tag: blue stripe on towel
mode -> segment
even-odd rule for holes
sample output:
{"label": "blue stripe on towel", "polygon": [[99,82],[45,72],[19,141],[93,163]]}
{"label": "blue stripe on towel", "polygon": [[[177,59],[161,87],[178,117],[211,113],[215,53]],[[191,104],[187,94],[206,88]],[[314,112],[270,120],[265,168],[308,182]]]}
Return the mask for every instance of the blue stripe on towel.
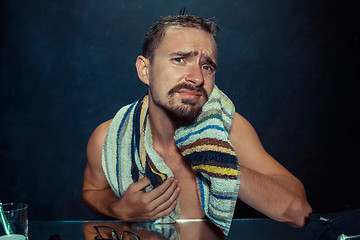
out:
{"label": "blue stripe on towel", "polygon": [[[238,160],[236,156],[223,152],[218,152],[211,150],[209,150],[205,149],[204,151],[200,152],[195,152],[195,151],[185,156],[188,161],[195,166],[198,165],[202,164],[211,165],[215,165],[219,167],[223,167],[228,168],[230,167],[236,169],[238,165]],[[218,160],[221,159],[221,161]]]}
{"label": "blue stripe on towel", "polygon": [[122,129],[123,124],[124,124],[127,117],[131,111],[134,106],[137,102],[134,102],[127,110],[124,115],[124,117],[123,117],[117,132],[116,145],[117,149],[116,160],[116,172],[118,188],[119,188],[118,191],[120,198],[122,197],[120,189],[120,181],[119,176],[120,178],[119,169],[119,154],[118,149],[119,151],[119,144],[118,146],[120,132]]}
{"label": "blue stripe on towel", "polygon": [[194,132],[192,132],[177,140],[175,143],[178,144],[183,141],[186,141],[189,137],[200,133],[208,129],[214,129],[219,130],[225,132],[225,129],[223,128],[218,125],[209,125],[205,127]]}
{"label": "blue stripe on towel", "polygon": [[201,201],[201,205],[204,213],[206,213],[205,208],[205,203],[204,192],[202,180],[201,181],[200,176],[198,176],[198,182],[200,193]]}
{"label": "blue stripe on towel", "polygon": [[211,194],[212,196],[218,199],[227,200],[233,200],[236,198],[233,196],[226,196],[216,195],[212,193]]}

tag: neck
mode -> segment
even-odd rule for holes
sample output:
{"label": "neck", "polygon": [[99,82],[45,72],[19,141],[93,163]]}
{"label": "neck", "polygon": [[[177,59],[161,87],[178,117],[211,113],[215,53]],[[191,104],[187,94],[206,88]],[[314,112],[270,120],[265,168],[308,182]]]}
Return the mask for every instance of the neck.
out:
{"label": "neck", "polygon": [[151,98],[149,100],[149,106],[148,110],[149,118],[151,129],[154,149],[163,149],[163,150],[172,148],[176,147],[174,137],[175,132],[176,128],[176,124],[170,119],[165,110],[155,105]]}

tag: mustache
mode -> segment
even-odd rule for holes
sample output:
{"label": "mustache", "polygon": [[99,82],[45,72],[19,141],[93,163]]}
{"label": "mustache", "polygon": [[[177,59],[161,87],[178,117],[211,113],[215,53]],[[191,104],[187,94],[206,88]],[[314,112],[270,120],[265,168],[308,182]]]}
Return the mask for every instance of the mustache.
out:
{"label": "mustache", "polygon": [[177,92],[181,90],[182,89],[187,89],[193,91],[199,92],[200,93],[207,99],[208,99],[208,95],[204,88],[200,86],[201,87],[185,83],[180,83],[182,84],[179,84],[174,87],[169,91],[169,95],[172,95]]}

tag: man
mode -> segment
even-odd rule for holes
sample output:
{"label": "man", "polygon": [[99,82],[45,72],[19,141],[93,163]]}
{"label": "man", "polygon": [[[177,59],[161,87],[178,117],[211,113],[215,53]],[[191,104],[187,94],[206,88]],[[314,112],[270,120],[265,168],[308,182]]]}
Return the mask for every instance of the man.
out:
{"label": "man", "polygon": [[[218,27],[213,23],[204,19],[187,15],[164,17],[148,31],[144,38],[143,55],[137,58],[136,66],[139,79],[149,87],[147,100],[141,100],[141,104],[146,104],[145,110],[136,117],[133,113],[136,105],[130,105],[122,110],[120,120],[110,120],[102,124],[94,131],[89,140],[87,150],[88,162],[85,172],[83,188],[83,199],[90,208],[99,213],[123,220],[152,220],[168,216],[180,206],[180,218],[205,218],[223,206],[216,206],[209,210],[207,205],[212,205],[201,197],[203,193],[200,184],[207,183],[211,189],[219,180],[199,180],[199,172],[193,161],[189,161],[174,139],[176,131],[184,127],[196,125],[203,113],[209,98],[214,98],[215,92],[221,92],[214,86],[217,58],[217,47],[214,37]],[[300,227],[304,226],[311,209],[307,201],[303,185],[264,150],[254,129],[240,114],[234,112],[231,116],[232,125],[228,133],[223,131],[231,142],[229,152],[233,151],[237,160],[239,172],[233,176],[226,176],[242,182],[234,192],[236,197],[273,219]],[[140,133],[148,131],[144,141],[150,141],[150,147],[141,148],[141,142],[132,139],[136,134],[128,123],[129,117],[144,119],[140,121]],[[167,165],[162,167],[171,171],[164,177],[161,171],[157,171],[155,163],[147,161],[154,161],[150,154]],[[126,149],[131,140],[136,153],[134,158],[132,150]],[[126,134],[123,124],[129,125],[131,136]],[[163,179],[162,183],[154,186],[155,177]],[[156,177],[144,173],[146,167]],[[140,160],[142,151],[146,153],[145,160]],[[125,152],[130,157],[121,157],[120,151]],[[223,187],[226,192],[227,184],[220,184],[218,190]],[[218,169],[222,167],[222,163],[214,167]],[[118,149],[113,152],[112,144]],[[128,183],[124,183],[130,178],[134,179]],[[106,162],[116,158],[116,162]],[[201,176],[210,177],[206,173]],[[123,171],[129,165],[129,170]],[[226,98],[222,94],[220,99]],[[107,139],[113,136],[113,140]],[[237,171],[235,166],[232,170]]]}

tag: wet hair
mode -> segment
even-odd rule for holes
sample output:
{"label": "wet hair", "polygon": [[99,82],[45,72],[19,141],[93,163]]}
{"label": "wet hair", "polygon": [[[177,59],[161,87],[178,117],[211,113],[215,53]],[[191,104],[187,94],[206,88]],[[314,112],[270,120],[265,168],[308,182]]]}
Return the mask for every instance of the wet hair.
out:
{"label": "wet hair", "polygon": [[168,16],[161,19],[152,26],[145,35],[143,40],[142,55],[152,61],[155,51],[160,44],[165,34],[166,29],[169,27],[189,27],[198,29],[203,30],[207,32],[212,35],[215,40],[216,34],[221,29],[213,22],[207,19],[195,16],[189,15],[177,15],[175,16]]}

